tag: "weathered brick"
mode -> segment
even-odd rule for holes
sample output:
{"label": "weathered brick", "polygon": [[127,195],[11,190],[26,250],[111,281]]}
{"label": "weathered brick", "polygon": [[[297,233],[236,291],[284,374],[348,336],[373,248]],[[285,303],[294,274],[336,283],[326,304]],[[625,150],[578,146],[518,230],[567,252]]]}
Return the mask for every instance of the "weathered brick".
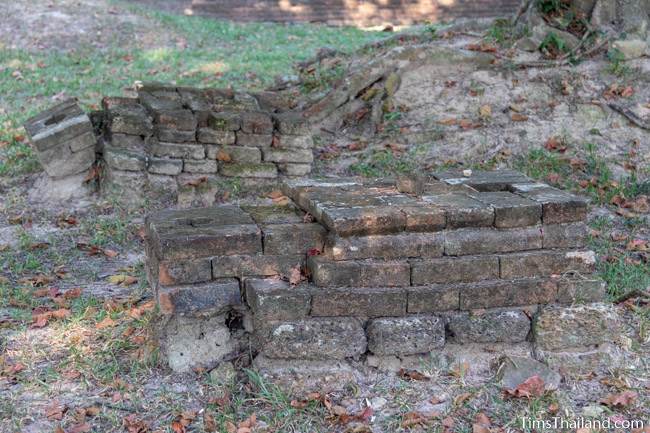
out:
{"label": "weathered brick", "polygon": [[583,221],[586,217],[588,203],[587,199],[569,193],[549,186],[544,184],[532,183],[527,183],[523,184],[515,184],[511,185],[512,191],[537,202],[542,204],[543,210],[543,215],[542,217],[544,224],[554,224],[568,222]]}
{"label": "weathered brick", "polygon": [[273,131],[273,123],[270,115],[262,112],[247,112],[241,114],[241,130],[246,133],[253,134],[271,134]]}
{"label": "weathered brick", "polygon": [[448,328],[451,334],[451,341],[461,344],[472,343],[518,343],[526,340],[531,328],[531,322],[528,316],[522,310],[511,310],[509,311],[485,311],[470,313],[457,313],[451,316],[448,324]]}
{"label": "weathered brick", "polygon": [[299,112],[286,112],[284,113],[278,113],[273,115],[276,126],[280,133],[290,135],[305,135],[310,133],[310,128],[308,120]]}
{"label": "weathered brick", "polygon": [[445,232],[445,254],[454,256],[478,254],[533,250],[542,248],[542,232],[540,228],[536,227],[530,227],[526,228],[504,229],[462,229]]}
{"label": "weathered brick", "polygon": [[376,355],[411,355],[425,353],[442,348],[445,342],[445,330],[444,321],[438,316],[413,316],[400,318],[383,318],[371,320],[367,326],[368,344],[369,351]]}
{"label": "weathered brick", "polygon": [[438,259],[420,260],[411,260],[411,280],[413,285],[422,285],[440,283],[445,283],[468,282],[499,278],[499,262],[497,256],[468,256],[456,258],[448,257]]}
{"label": "weathered brick", "polygon": [[165,315],[177,314],[180,315],[192,315],[196,314],[207,315],[208,313],[212,315],[221,313],[229,307],[240,305],[241,301],[239,282],[235,279],[222,279],[205,283],[167,287],[159,291],[158,296],[158,303],[161,313]]}
{"label": "weathered brick", "polygon": [[276,164],[270,163],[225,163],[220,166],[219,172],[224,176],[231,177],[271,178],[275,178],[278,176]]}
{"label": "weathered brick", "polygon": [[406,223],[406,216],[398,208],[386,206],[384,207],[355,207],[351,208],[333,207],[322,208],[322,212],[320,222],[324,225],[331,231],[341,236],[363,235],[393,233],[404,230]]}
{"label": "weathered brick", "polygon": [[501,307],[526,306],[530,305],[551,303],[555,301],[557,293],[557,282],[552,280],[536,279],[523,279],[519,280],[493,280],[482,282],[459,285],[460,293],[460,309],[467,310]]}
{"label": "weathered brick", "polygon": [[233,146],[213,146],[209,145],[206,147],[207,153],[207,159],[219,159],[223,160],[225,158],[235,163],[260,163],[262,157],[261,150],[255,147]]}
{"label": "weathered brick", "polygon": [[325,242],[326,230],[320,224],[312,223],[299,223],[297,224],[278,224],[266,225],[262,227],[264,250],[264,254],[278,255],[285,254],[303,254],[312,249],[322,250]]}
{"label": "weathered brick", "polygon": [[604,281],[599,279],[587,279],[577,278],[573,279],[567,278],[563,278],[558,281],[558,302],[566,304],[571,303],[582,303],[601,302],[605,300],[607,296],[606,285]]}
{"label": "weathered brick", "polygon": [[601,304],[584,305],[568,307],[550,306],[543,309],[534,322],[533,328],[535,347],[544,350],[560,350],[572,348],[583,348],[610,342],[618,335],[620,327],[616,311],[613,306]]}
{"label": "weathered brick", "polygon": [[287,281],[274,278],[263,279],[247,278],[245,282],[247,302],[256,318],[257,319],[267,321],[284,321],[301,319],[308,315],[311,307],[311,293],[304,287],[291,287]]}
{"label": "weathered brick", "polygon": [[410,268],[408,263],[404,261],[378,261],[370,260],[348,261],[333,261],[321,256],[311,256],[308,261],[308,266],[314,282],[317,286],[334,287],[401,287],[410,285]]}
{"label": "weathered brick", "polygon": [[292,269],[297,268],[301,269],[304,263],[304,256],[300,255],[267,255],[257,254],[255,255],[231,255],[214,257],[212,261],[212,270],[214,278],[228,277],[259,276],[278,276],[290,277]]}
{"label": "weathered brick", "polygon": [[263,148],[263,157],[264,161],[283,163],[313,163],[313,154],[311,149],[289,149],[267,148]]}
{"label": "weathered brick", "polygon": [[141,154],[122,150],[114,149],[111,147],[105,146],[103,155],[106,164],[116,169],[128,171],[143,171],[145,168],[145,157]]}
{"label": "weathered brick", "polygon": [[310,149],[314,147],[313,138],[309,135],[275,135],[274,146],[281,149]]}
{"label": "weathered brick", "polygon": [[152,154],[155,156],[188,159],[195,159],[200,160],[205,158],[205,147],[200,144],[194,144],[186,143],[188,144],[170,143],[157,141],[153,141],[152,146]]}
{"label": "weathered brick", "polygon": [[360,321],[353,318],[312,318],[301,320],[276,324],[271,330],[268,339],[263,346],[261,352],[270,358],[291,359],[340,359],[358,357],[366,351],[367,344],[364,330]]}
{"label": "weathered brick", "polygon": [[77,152],[72,152],[69,146],[65,144],[58,147],[54,147],[41,151],[36,151],[39,161],[47,173],[49,177],[56,179],[80,173],[90,168],[95,161],[95,152],[94,148],[89,148],[85,150]]}
{"label": "weathered brick", "polygon": [[178,109],[176,110],[163,110],[155,112],[154,118],[157,124],[173,129],[185,131],[195,131],[197,126],[197,121],[191,110]]}
{"label": "weathered brick", "polygon": [[115,103],[111,102],[107,102],[108,107],[109,106],[106,125],[108,130],[114,134],[119,133],[140,136],[150,136],[153,132],[153,124],[149,115],[144,107],[132,101],[128,102],[122,101],[116,101]]}
{"label": "weathered brick", "polygon": [[431,205],[421,204],[423,205],[411,206],[402,206],[401,211],[406,215],[406,225],[405,230],[412,232],[429,232],[443,230],[446,225],[446,213],[444,209]]}
{"label": "weathered brick", "polygon": [[311,316],[341,316],[364,317],[380,317],[401,316],[405,315],[407,298],[405,290],[398,288],[365,288],[343,288],[322,290],[318,289],[313,290],[311,312]]}
{"label": "weathered brick", "polygon": [[329,239],[325,251],[328,256],[335,260],[350,260],[355,259],[378,258],[386,259],[408,257],[441,257],[444,249],[444,236],[439,233],[405,233],[390,235],[374,235],[359,237],[349,237],[343,238],[334,236]]}
{"label": "weathered brick", "polygon": [[360,186],[362,181],[352,178],[339,178],[317,179],[311,179],[313,178],[285,180],[281,185],[282,192],[295,201],[298,202],[298,197],[301,192],[317,188],[325,189],[326,188],[338,188],[356,186]]}
{"label": "weathered brick", "polygon": [[94,153],[97,140],[93,131],[89,131],[67,141],[67,145],[73,153],[77,153],[83,151],[87,149],[92,153]]}
{"label": "weathered brick", "polygon": [[148,161],[148,171],[151,173],[168,175],[175,176],[181,173],[183,168],[183,160],[179,159],[169,158],[150,158]]}
{"label": "weathered brick", "polygon": [[175,110],[183,108],[180,97],[175,91],[175,89],[163,90],[156,90],[155,94],[151,91],[140,89],[138,96],[139,102],[151,112],[155,113],[155,112],[163,110]]}
{"label": "weathered brick", "polygon": [[237,145],[253,147],[267,147],[271,145],[273,138],[272,134],[252,134],[239,131],[236,134],[236,143]]}
{"label": "weathered brick", "polygon": [[144,152],[146,147],[144,137],[137,135],[133,135],[121,134],[117,133],[115,134],[111,134],[110,142],[111,146],[117,149],[122,149],[139,152]]}
{"label": "weathered brick", "polygon": [[498,228],[506,228],[521,227],[535,225],[541,222],[542,212],[542,205],[534,201],[509,192],[485,192],[473,196],[478,200],[494,208],[495,216],[494,226]]}
{"label": "weathered brick", "polygon": [[202,258],[198,259],[166,260],[158,262],[158,283],[162,286],[170,286],[182,284],[190,284],[208,281],[212,279],[211,261],[210,258]]}
{"label": "weathered brick", "polygon": [[504,279],[544,276],[574,272],[585,274],[593,272],[595,264],[595,255],[593,251],[573,251],[550,250],[546,251],[539,251],[520,253],[515,253],[499,256],[500,266],[500,276]]}
{"label": "weathered brick", "polygon": [[586,245],[589,235],[589,229],[586,224],[579,222],[578,223],[556,224],[552,224],[544,225],[542,229],[543,237],[543,248],[581,248]]}
{"label": "weathered brick", "polygon": [[223,145],[230,145],[235,144],[236,140],[235,132],[229,130],[225,131],[208,128],[199,128],[197,132],[197,140],[202,143],[214,144]]}
{"label": "weathered brick", "polygon": [[428,313],[449,311],[458,310],[460,303],[460,297],[458,287],[446,284],[444,285],[432,285],[421,287],[415,287],[407,289],[407,313]]}
{"label": "weathered brick", "polygon": [[208,119],[207,123],[210,128],[219,131],[236,131],[240,129],[241,125],[241,119],[239,115],[235,113],[223,112],[217,113],[211,113]]}
{"label": "weathered brick", "polygon": [[191,143],[196,141],[196,131],[183,131],[170,128],[159,125],[155,127],[156,135],[160,141],[164,142],[179,143]]}
{"label": "weathered brick", "polygon": [[446,224],[447,228],[492,226],[494,222],[494,209],[490,206],[483,203],[464,194],[457,193],[427,196],[421,198],[426,202],[436,206],[446,211]]}
{"label": "weathered brick", "polygon": [[81,109],[74,100],[68,100],[38,114],[25,122],[25,128],[35,148],[39,151],[43,151],[63,144],[77,137],[88,133],[92,133],[93,129],[89,118]]}
{"label": "weathered brick", "polygon": [[183,162],[183,171],[189,173],[204,173],[206,174],[217,173],[218,169],[218,164],[216,160],[207,160],[209,159],[202,160],[185,159]]}
{"label": "weathered brick", "polygon": [[279,172],[288,176],[307,176],[312,170],[312,164],[287,163],[280,163],[277,164]]}

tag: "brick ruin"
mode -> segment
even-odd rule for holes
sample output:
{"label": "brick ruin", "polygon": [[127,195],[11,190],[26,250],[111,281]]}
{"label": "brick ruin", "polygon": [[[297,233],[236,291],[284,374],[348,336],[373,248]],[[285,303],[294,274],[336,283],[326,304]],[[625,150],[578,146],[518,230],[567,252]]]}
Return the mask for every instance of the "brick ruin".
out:
{"label": "brick ruin", "polygon": [[489,172],[447,172],[395,180],[303,179],[284,181],[282,203],[255,203],[182,210],[167,210],[152,214],[146,220],[146,270],[161,316],[159,331],[162,351],[173,370],[186,371],[198,367],[212,367],[225,360],[252,361],[258,368],[291,362],[324,365],[376,365],[386,358],[397,359],[439,353],[450,347],[479,346],[496,353],[498,344],[524,346],[529,355],[554,365],[590,368],[607,357],[607,347],[615,330],[615,320],[605,304],[605,284],[594,276],[595,253],[584,248],[589,234],[585,222],[588,201],[508,170]]}
{"label": "brick ruin", "polygon": [[226,89],[204,89],[173,87],[150,83],[143,86],[135,98],[107,97],[102,100],[102,110],[86,115],[74,101],[67,101],[42,113],[25,123],[38,158],[50,178],[59,179],[88,171],[95,160],[101,168],[99,190],[130,202],[147,199],[189,206],[208,206],[214,204],[216,194],[233,185],[239,188],[273,185],[280,179],[309,175],[313,160],[313,141],[308,123],[299,111],[291,111],[289,103],[278,94],[270,92],[248,93],[236,92]]}

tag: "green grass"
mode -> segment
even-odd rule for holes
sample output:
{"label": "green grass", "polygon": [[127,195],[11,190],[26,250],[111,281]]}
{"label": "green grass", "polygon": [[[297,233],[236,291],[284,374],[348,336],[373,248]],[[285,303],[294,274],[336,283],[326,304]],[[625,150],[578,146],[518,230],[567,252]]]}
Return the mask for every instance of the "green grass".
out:
{"label": "green grass", "polygon": [[[261,89],[271,83],[276,75],[291,73],[294,62],[305,60],[313,56],[318,48],[325,46],[349,52],[370,42],[391,36],[386,33],[364,31],[352,28],[336,28],[311,24],[290,25],[253,23],[243,24],[151,11],[122,2],[113,2],[120,7],[124,7],[154,23],[153,28],[160,28],[161,44],[146,49],[135,44],[124,44],[116,39],[106,47],[80,46],[73,51],[63,52],[14,50],[0,47],[0,176],[8,176],[35,171],[38,166],[31,151],[17,129],[28,117],[53,104],[53,96],[78,97],[87,109],[98,107],[103,95],[118,95],[138,81],[159,81],[195,86],[215,86],[252,89]],[[163,35],[173,35],[181,44],[172,43]],[[135,38],[137,30],[131,29]]]}

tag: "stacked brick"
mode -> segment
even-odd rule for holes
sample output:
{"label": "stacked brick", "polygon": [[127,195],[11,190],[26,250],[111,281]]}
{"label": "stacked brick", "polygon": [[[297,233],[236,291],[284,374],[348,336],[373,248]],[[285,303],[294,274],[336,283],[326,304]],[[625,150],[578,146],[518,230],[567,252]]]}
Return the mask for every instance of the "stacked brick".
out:
{"label": "stacked brick", "polygon": [[148,189],[175,196],[179,190],[195,188],[199,185],[244,178],[262,183],[283,176],[304,176],[311,172],[313,143],[308,125],[301,114],[287,110],[287,104],[268,95],[254,95],[226,90],[172,87],[150,84],[140,89],[138,98],[105,98],[104,103],[104,153],[106,186],[119,192],[128,193]]}
{"label": "stacked brick", "polygon": [[[358,358],[364,355],[401,356],[420,354],[442,349],[447,343],[521,343],[531,341],[532,318],[539,305],[602,301],[605,285],[593,276],[595,253],[584,248],[587,239],[586,200],[532,180],[514,171],[470,174],[440,173],[431,180],[384,181],[360,182],[353,180],[316,181],[307,179],[284,182],[284,191],[294,202],[287,211],[231,207],[192,211],[196,217],[181,211],[167,211],[148,218],[148,255],[152,281],[162,312],[183,314],[240,304],[248,313],[254,349],[266,358],[312,360]],[[309,282],[286,281],[305,259]],[[229,279],[233,293],[222,295],[223,277]],[[319,223],[304,223],[300,212],[309,214]],[[419,194],[403,192],[417,189]]]}

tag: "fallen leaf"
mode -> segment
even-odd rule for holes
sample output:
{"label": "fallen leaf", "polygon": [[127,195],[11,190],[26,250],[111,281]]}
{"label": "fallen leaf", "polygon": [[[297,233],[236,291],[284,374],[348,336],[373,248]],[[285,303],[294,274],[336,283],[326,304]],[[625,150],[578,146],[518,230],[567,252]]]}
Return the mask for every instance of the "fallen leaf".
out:
{"label": "fallen leaf", "polygon": [[398,377],[399,377],[405,380],[412,381],[429,381],[430,377],[427,376],[422,373],[417,371],[418,370],[413,370],[401,368],[397,373]]}
{"label": "fallen leaf", "polygon": [[218,427],[214,417],[206,411],[205,411],[203,415],[203,425],[205,432],[210,433],[217,432]]}
{"label": "fallen leaf", "polygon": [[123,419],[123,424],[126,429],[129,433],[145,433],[150,430],[149,425],[144,421],[137,418],[136,414],[130,414]]}
{"label": "fallen leaf", "polygon": [[216,158],[216,160],[224,162],[230,162],[232,161],[232,157],[228,153],[223,150],[219,150],[217,153]]}
{"label": "fallen leaf", "polygon": [[466,401],[470,399],[473,395],[470,393],[462,393],[453,398],[453,405],[458,406],[462,404]]}
{"label": "fallen leaf", "polygon": [[600,403],[613,408],[623,408],[629,406],[635,402],[638,396],[637,392],[631,391],[625,391],[619,394],[611,394],[604,398],[600,400]]}
{"label": "fallen leaf", "polygon": [[117,275],[112,275],[108,277],[108,281],[113,284],[118,284],[124,286],[128,286],[133,284],[137,282],[138,281],[135,277],[124,274],[119,274]]}
{"label": "fallen leaf", "polygon": [[528,116],[518,113],[512,113],[511,116],[511,120],[517,122],[521,122],[526,121],[528,120]]}
{"label": "fallen leaf", "polygon": [[290,271],[289,278],[289,282],[291,286],[295,286],[299,284],[302,281],[303,277],[301,271],[300,266],[294,266]]}
{"label": "fallen leaf", "polygon": [[103,329],[113,327],[116,325],[115,321],[110,318],[110,316],[106,316],[102,321],[98,322],[95,326],[96,329]]}
{"label": "fallen leaf", "polygon": [[45,414],[48,420],[62,420],[64,415],[68,408],[61,404],[56,400],[49,405],[45,407]]}
{"label": "fallen leaf", "polygon": [[515,387],[514,389],[506,389],[505,391],[507,395],[518,398],[527,398],[538,397],[542,396],[545,392],[545,385],[543,379],[537,375],[534,375]]}
{"label": "fallen leaf", "polygon": [[492,110],[490,105],[486,104],[482,105],[479,109],[479,116],[485,119],[491,118],[492,114]]}

